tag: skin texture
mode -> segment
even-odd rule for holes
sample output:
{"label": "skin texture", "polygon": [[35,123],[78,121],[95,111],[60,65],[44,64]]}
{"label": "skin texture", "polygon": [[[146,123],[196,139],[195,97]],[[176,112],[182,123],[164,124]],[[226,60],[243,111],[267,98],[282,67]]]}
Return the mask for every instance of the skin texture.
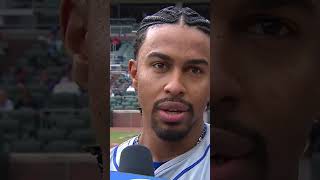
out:
{"label": "skin texture", "polygon": [[[242,170],[227,178],[222,178],[212,169],[213,178],[217,180],[223,179],[230,180],[243,179],[298,180],[298,164],[302,156],[311,125],[313,116],[319,106],[319,95],[320,91],[318,78],[320,74],[319,67],[320,63],[319,58],[319,5],[318,1],[314,1],[314,5],[309,9],[300,3],[285,5],[291,3],[268,3],[261,1],[254,7],[255,1],[230,0],[226,1],[216,0],[212,5],[212,14],[211,18],[214,23],[211,54],[212,67],[211,84],[211,103],[215,107],[214,118],[215,122],[214,127],[220,129],[226,129],[233,132],[240,132],[248,138],[259,137],[259,142],[265,146],[264,151],[259,155],[262,160],[254,159],[238,169]],[[213,132],[214,147],[216,140]],[[252,172],[261,172],[256,174]],[[307,2],[303,0],[299,2]]]}
{"label": "skin texture", "polygon": [[[129,71],[133,81],[133,85],[137,92],[140,105],[142,109],[143,132],[139,142],[148,147],[151,151],[155,161],[165,161],[173,158],[181,154],[194,147],[203,129],[203,113],[209,100],[210,51],[210,40],[209,36],[198,30],[192,27],[180,24],[170,25],[166,24],[150,28],[147,33],[146,38],[139,52],[136,60],[130,60],[129,65]],[[182,101],[192,107],[183,121],[173,126],[162,121],[159,115],[158,104],[164,100],[169,100],[174,101]],[[169,133],[171,137],[180,133],[181,137],[175,140],[169,140],[161,137],[159,133],[160,129],[164,134]],[[154,55],[157,53],[163,55]],[[188,37],[184,36],[188,33]]]}

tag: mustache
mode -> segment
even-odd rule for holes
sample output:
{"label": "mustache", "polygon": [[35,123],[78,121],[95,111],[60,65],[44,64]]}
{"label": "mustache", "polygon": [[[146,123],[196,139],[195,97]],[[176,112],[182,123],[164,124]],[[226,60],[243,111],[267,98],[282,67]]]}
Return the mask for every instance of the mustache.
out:
{"label": "mustache", "polygon": [[193,108],[192,104],[183,99],[174,97],[167,97],[169,98],[164,98],[156,101],[154,104],[153,109],[158,109],[158,108],[161,103],[168,102],[178,102],[183,104],[187,106],[189,111],[193,112]]}

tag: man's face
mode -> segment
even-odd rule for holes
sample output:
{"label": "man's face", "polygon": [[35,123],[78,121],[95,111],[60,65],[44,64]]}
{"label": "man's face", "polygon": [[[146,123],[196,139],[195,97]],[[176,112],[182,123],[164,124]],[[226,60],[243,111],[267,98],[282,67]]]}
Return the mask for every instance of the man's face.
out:
{"label": "man's face", "polygon": [[312,116],[316,110],[319,100],[320,89],[318,80],[320,63],[320,56],[319,12],[318,3],[311,7],[306,0],[216,0],[213,4],[213,14],[211,18],[213,23],[212,56],[211,55],[213,65],[211,94],[215,108],[214,116],[213,144],[214,157],[213,166],[213,176],[216,180],[255,179],[297,179],[298,167],[298,162],[304,147],[312,120]]}
{"label": "man's face", "polygon": [[[147,33],[146,38],[139,51],[136,61],[131,61],[129,65],[133,80],[133,84],[138,93],[139,102],[143,112],[144,127],[153,129],[157,136],[164,140],[171,141],[175,141],[180,140],[187,135],[195,124],[204,122],[202,117],[209,99],[210,53],[210,41],[209,36],[198,30],[187,26],[177,25],[159,25],[149,29]],[[132,70],[137,68],[137,71]]]}

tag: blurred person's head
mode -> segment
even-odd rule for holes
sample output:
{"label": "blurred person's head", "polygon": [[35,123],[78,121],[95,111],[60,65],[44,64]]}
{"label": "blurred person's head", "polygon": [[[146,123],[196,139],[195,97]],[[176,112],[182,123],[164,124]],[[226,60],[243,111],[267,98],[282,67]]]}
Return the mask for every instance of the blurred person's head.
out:
{"label": "blurred person's head", "polygon": [[217,180],[234,180],[238,179],[255,180],[267,179],[271,180],[298,180],[298,173],[299,161],[302,157],[304,148],[306,144],[312,122],[312,117],[319,108],[320,96],[319,72],[320,63],[319,44],[320,16],[319,1],[300,0],[294,1],[272,0],[217,0],[212,4],[213,9],[212,20],[214,24],[211,57],[213,65],[212,76],[211,96],[213,100],[214,110],[213,148],[215,152],[213,164],[213,178]]}
{"label": "blurred person's head", "polygon": [[202,129],[203,119],[203,114],[210,97],[209,93],[210,57],[210,22],[194,11],[189,8],[168,7],[154,14],[143,19],[138,30],[135,45],[135,59],[129,61],[129,70],[132,80],[132,84],[137,93],[140,106],[142,110],[142,118],[144,129],[148,132],[152,132],[151,136],[167,141],[179,141],[191,136],[197,136]]}

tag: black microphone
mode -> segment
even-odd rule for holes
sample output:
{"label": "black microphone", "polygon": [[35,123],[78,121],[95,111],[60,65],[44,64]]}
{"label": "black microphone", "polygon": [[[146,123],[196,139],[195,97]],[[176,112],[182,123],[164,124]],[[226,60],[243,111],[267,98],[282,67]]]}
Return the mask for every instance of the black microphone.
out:
{"label": "black microphone", "polygon": [[133,145],[125,148],[121,153],[119,167],[119,171],[122,172],[150,176],[154,176],[154,172],[152,156],[150,150],[144,146],[140,145]]}

